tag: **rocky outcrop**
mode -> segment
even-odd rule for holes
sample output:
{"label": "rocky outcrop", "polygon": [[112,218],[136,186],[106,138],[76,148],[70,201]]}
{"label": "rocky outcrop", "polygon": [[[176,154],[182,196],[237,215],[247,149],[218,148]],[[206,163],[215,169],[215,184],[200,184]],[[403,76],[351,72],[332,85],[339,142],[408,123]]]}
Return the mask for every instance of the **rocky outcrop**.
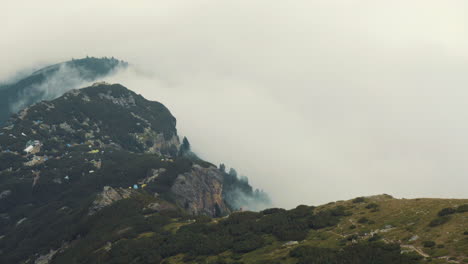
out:
{"label": "rocky outcrop", "polygon": [[40,256],[35,260],[34,264],[49,264],[52,259],[57,253],[60,250],[50,250],[48,254],[45,254]]}
{"label": "rocky outcrop", "polygon": [[147,184],[152,182],[156,180],[160,175],[166,171],[166,169],[164,168],[160,168],[158,169],[151,169],[148,177],[145,178],[138,181],[138,184]]}
{"label": "rocky outcrop", "polygon": [[124,199],[129,198],[133,192],[133,189],[113,188],[109,186],[105,186],[102,192],[98,194],[97,198],[94,201],[92,205],[89,210],[89,215],[92,215],[99,211],[103,208],[112,204],[117,201]]}
{"label": "rocky outcrop", "polygon": [[150,203],[145,206],[144,209],[146,213],[151,212],[157,212],[169,210],[176,210],[177,208],[173,204],[160,200],[162,201]]}
{"label": "rocky outcrop", "polygon": [[176,203],[181,207],[185,209],[190,213],[194,215],[208,215],[214,217],[224,216],[230,212],[223,200],[222,195],[223,184],[222,183],[222,173],[215,167],[204,168],[198,165],[194,165],[191,171],[180,175],[176,179],[174,184],[171,189],[172,193],[176,196]]}
{"label": "rocky outcrop", "polygon": [[[179,139],[177,135],[173,135],[170,139],[166,139],[164,135],[161,133],[155,137],[153,142],[153,146],[149,148],[148,152],[162,154],[171,154],[171,156],[175,156],[177,152],[180,145],[180,143]],[[171,153],[174,152],[176,153]]]}
{"label": "rocky outcrop", "polygon": [[[171,138],[166,138],[163,133],[158,133],[150,128],[145,128],[143,133],[138,133],[134,134],[135,138],[141,143],[139,144],[145,145],[145,152],[149,153],[153,153],[161,155],[165,155],[174,156],[176,155],[180,146],[180,142],[179,138],[175,133]],[[148,146],[148,142],[152,142]]]}
{"label": "rocky outcrop", "polygon": [[12,191],[11,193],[11,190],[7,190],[0,192],[0,199],[3,199],[11,195]]}
{"label": "rocky outcrop", "polygon": [[[109,100],[114,104],[127,108],[129,108],[132,106],[136,106],[136,102],[134,97],[130,94],[125,96],[116,97],[112,95],[111,91],[107,91],[107,93],[100,93],[98,94],[101,99],[105,99]],[[103,83],[97,83],[92,86],[106,85],[110,85],[111,84]]]}

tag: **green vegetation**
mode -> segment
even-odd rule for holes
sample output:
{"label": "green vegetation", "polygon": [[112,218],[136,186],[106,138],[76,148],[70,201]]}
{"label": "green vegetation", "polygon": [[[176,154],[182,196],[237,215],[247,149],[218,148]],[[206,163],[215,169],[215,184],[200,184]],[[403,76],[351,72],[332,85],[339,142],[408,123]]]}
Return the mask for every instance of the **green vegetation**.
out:
{"label": "green vegetation", "polygon": [[[414,199],[395,199],[387,195],[361,197],[348,201],[333,202],[319,207],[302,205],[290,210],[278,208],[263,209],[269,202],[268,195],[249,186],[248,177],[239,176],[233,167],[227,173],[224,164],[217,169],[191,152],[189,141],[185,137],[179,149],[174,118],[164,106],[156,102],[150,102],[119,85],[100,84],[77,92],[67,94],[57,100],[32,106],[26,115],[12,119],[11,126],[0,130],[0,263],[34,263],[38,256],[58,250],[51,263],[149,263],[262,264],[279,263],[283,264],[316,263],[330,264],[379,263],[444,263],[448,260],[462,262],[468,254],[468,231],[466,225],[468,200]],[[207,169],[222,181],[222,191],[217,187],[217,200],[222,199],[236,212],[222,218],[188,214],[187,206],[178,202],[174,183],[193,170],[195,164]],[[34,140],[41,141],[34,154],[27,154],[22,150]],[[109,202],[94,210],[95,203],[102,198],[103,190],[113,189],[106,198]],[[253,200],[259,203],[257,208],[239,208]]]}
{"label": "green vegetation", "polygon": [[[84,223],[85,229],[80,230],[80,236],[84,238],[73,248],[58,256],[54,263],[98,263],[102,260],[106,263],[159,263],[160,260],[181,254],[185,254],[185,261],[191,261],[201,256],[216,256],[230,250],[235,254],[243,254],[254,251],[267,245],[267,236],[272,235],[279,241],[300,240],[305,239],[310,228],[307,223],[316,221],[329,222],[332,217],[338,220],[332,222],[337,224],[344,213],[342,208],[327,210],[314,213],[314,207],[300,206],[291,210],[270,210],[258,213],[252,212],[241,212],[232,214],[227,218],[214,222],[208,217],[198,217],[193,224],[183,225],[174,233],[167,232],[163,225],[171,224],[171,220],[160,213],[145,217],[138,212],[145,206],[134,200],[128,200],[119,202],[101,212]],[[98,250],[108,242],[112,243],[112,247],[109,251]],[[173,216],[185,221],[192,218],[182,214]],[[124,233],[119,234],[114,230],[124,230],[129,226],[133,227]],[[151,231],[152,236],[142,236],[138,234],[146,234]]]}
{"label": "green vegetation", "polygon": [[311,263],[318,264],[372,264],[376,263],[383,264],[396,264],[394,263],[403,264],[419,263],[422,257],[415,254],[400,254],[401,250],[400,246],[395,244],[373,243],[360,243],[360,244],[348,246],[340,250],[334,249],[305,246],[299,247],[291,251],[290,256],[298,259],[298,264],[307,264]]}
{"label": "green vegetation", "polygon": [[440,212],[439,210],[438,216],[440,216],[440,217],[456,213],[457,211],[456,209],[452,208],[446,208],[442,209]]}
{"label": "green vegetation", "polygon": [[354,199],[351,201],[354,203],[364,203],[365,202],[365,198],[363,197],[358,197]]}
{"label": "green vegetation", "polygon": [[433,241],[424,241],[423,244],[424,247],[428,248],[432,248],[436,246],[436,243]]}
{"label": "green vegetation", "polygon": [[429,224],[430,227],[434,227],[442,225],[448,222],[451,218],[448,216],[440,216],[442,217],[438,217],[431,221]]}

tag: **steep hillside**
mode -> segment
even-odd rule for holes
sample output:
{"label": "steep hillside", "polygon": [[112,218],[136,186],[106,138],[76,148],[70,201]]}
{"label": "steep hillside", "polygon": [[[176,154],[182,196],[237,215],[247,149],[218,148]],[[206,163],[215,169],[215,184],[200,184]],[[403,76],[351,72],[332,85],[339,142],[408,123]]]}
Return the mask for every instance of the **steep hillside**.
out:
{"label": "steep hillside", "polygon": [[[274,264],[304,264],[308,263],[321,264],[366,264],[377,263],[381,264],[432,263],[467,263],[468,259],[468,200],[422,199],[394,199],[387,195],[381,195],[332,203],[317,207],[301,205],[294,209],[287,211],[283,209],[268,209],[258,213],[252,212],[235,212],[228,217],[215,219],[200,217],[193,218],[183,214],[178,215],[162,212],[156,213],[149,211],[143,202],[137,203],[131,200],[102,211],[102,218],[93,222],[93,226],[87,235],[72,245],[66,244],[51,263],[202,263],[213,264],[217,263]],[[132,213],[125,214],[125,224],[117,225],[111,219],[112,212],[120,212],[133,203]],[[444,223],[439,222],[440,217],[445,217],[447,212],[452,212]],[[102,229],[106,223],[111,223],[115,226]]]}
{"label": "steep hillside", "polygon": [[[0,138],[0,263],[18,263],[36,260],[42,254],[61,248],[65,244],[80,240],[89,234],[86,230],[93,229],[91,221],[102,221],[100,211],[120,201],[126,209],[112,211],[112,218],[118,226],[126,225],[125,215],[140,220],[141,214],[134,214],[143,206],[147,212],[169,211],[169,215],[183,215],[187,217],[202,215],[217,217],[229,214],[236,205],[228,200],[234,191],[255,200],[258,195],[251,186],[211,164],[200,159],[190,151],[188,140],[184,139],[185,144],[180,144],[176,128],[176,120],[164,105],[150,101],[118,84],[97,83],[90,87],[71,91],[52,101],[44,101],[25,109],[11,118],[6,127],[1,129]],[[122,212],[122,217],[114,218]]]}
{"label": "steep hillside", "polygon": [[22,109],[42,100],[50,100],[58,97],[72,89],[77,88],[85,82],[91,82],[110,74],[116,70],[123,67],[127,67],[127,63],[113,58],[98,58],[88,57],[86,58],[73,60],[46,67],[35,72],[15,82],[4,85],[0,85],[0,126],[9,118],[10,114],[18,112]]}
{"label": "steep hillside", "polygon": [[[466,263],[467,259],[468,232],[466,223],[468,200],[419,199],[409,200],[392,198],[386,195],[333,203],[317,207],[302,205],[290,210],[274,208],[258,212],[235,212],[224,218],[194,217],[183,212],[172,210],[171,205],[153,201],[147,193],[139,192],[127,199],[121,200],[107,207],[80,223],[80,236],[69,242],[61,244],[47,255],[43,255],[42,260],[54,256],[49,263],[204,263],[293,264],[371,264]],[[434,226],[434,220],[444,216],[442,212],[452,211],[444,208],[454,208],[453,212],[445,223]]]}

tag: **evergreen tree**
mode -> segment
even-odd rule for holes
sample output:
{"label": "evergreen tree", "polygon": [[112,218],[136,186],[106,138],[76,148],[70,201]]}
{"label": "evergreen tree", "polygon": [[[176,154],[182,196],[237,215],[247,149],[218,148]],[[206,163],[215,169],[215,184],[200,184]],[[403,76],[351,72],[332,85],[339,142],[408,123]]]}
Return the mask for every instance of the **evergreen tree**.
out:
{"label": "evergreen tree", "polygon": [[191,153],[191,147],[189,142],[187,138],[185,137],[184,137],[181,145],[179,151],[179,156],[186,156],[186,155]]}
{"label": "evergreen tree", "polygon": [[219,170],[224,173],[226,172],[226,169],[225,164],[221,163],[219,166]]}
{"label": "evergreen tree", "polygon": [[230,168],[229,173],[230,176],[237,178],[237,172],[234,168]]}

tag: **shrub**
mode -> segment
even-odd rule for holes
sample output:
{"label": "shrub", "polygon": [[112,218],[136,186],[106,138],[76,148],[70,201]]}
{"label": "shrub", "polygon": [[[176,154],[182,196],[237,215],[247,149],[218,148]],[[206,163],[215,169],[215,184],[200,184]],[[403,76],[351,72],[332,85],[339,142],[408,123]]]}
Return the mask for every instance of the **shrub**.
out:
{"label": "shrub", "polygon": [[249,235],[244,236],[238,241],[234,243],[232,250],[236,253],[246,253],[254,250],[263,246],[264,244],[264,240],[261,236],[249,234]]}
{"label": "shrub", "polygon": [[317,264],[334,264],[338,263],[355,264],[369,264],[373,263],[386,264],[393,264],[397,263],[402,264],[417,264],[421,259],[420,255],[401,254],[401,249],[399,245],[393,244],[387,244],[376,242],[374,243],[362,243],[345,247],[341,250],[338,250],[326,248],[321,248],[306,246],[297,247],[290,252],[290,256],[298,259],[298,264],[308,264],[312,263]]}
{"label": "shrub", "polygon": [[458,212],[456,213],[461,213],[468,212],[468,204],[466,204],[458,206],[456,210]]}
{"label": "shrub", "polygon": [[369,209],[376,209],[380,206],[379,205],[375,203],[371,203],[369,204],[364,208]]}
{"label": "shrub", "polygon": [[286,210],[282,208],[268,208],[270,209],[266,209],[260,212],[261,214],[266,215],[274,214],[278,213],[282,213],[286,212]]}
{"label": "shrub", "polygon": [[444,216],[456,213],[456,210],[453,208],[446,208],[442,209],[442,210],[438,212],[438,216]]}
{"label": "shrub", "polygon": [[351,201],[354,203],[361,203],[365,202],[365,198],[363,197],[358,197],[354,199]]}
{"label": "shrub", "polygon": [[361,217],[358,221],[358,223],[363,224],[370,222],[369,221],[369,219],[365,217]]}
{"label": "shrub", "polygon": [[318,213],[308,218],[308,224],[312,229],[319,229],[327,227],[337,225],[340,220],[341,219],[333,215],[330,211],[322,211]]}
{"label": "shrub", "polygon": [[436,243],[433,241],[425,241],[421,244],[425,247],[428,248],[432,248],[436,246]]}
{"label": "shrub", "polygon": [[374,234],[371,238],[368,239],[369,242],[374,242],[379,240],[383,238],[382,236],[378,234]]}
{"label": "shrub", "polygon": [[434,227],[442,225],[448,222],[451,218],[448,216],[441,216],[443,217],[439,217],[431,221],[429,224],[430,227]]}

